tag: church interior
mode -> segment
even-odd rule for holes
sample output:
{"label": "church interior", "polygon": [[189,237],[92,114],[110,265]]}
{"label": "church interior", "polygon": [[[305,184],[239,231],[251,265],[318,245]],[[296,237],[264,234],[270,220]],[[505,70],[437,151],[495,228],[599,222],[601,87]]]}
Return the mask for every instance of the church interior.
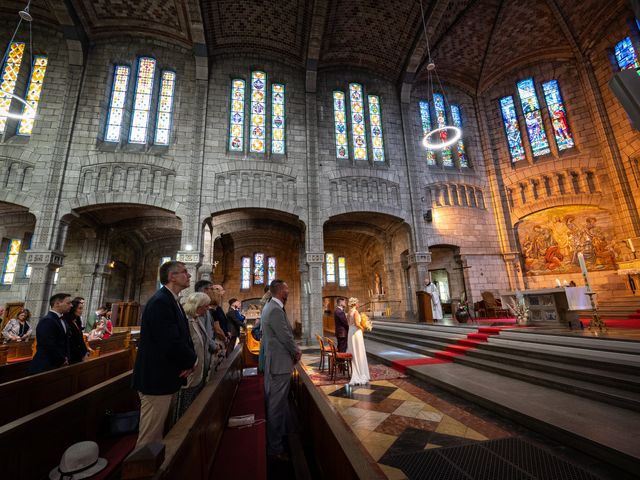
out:
{"label": "church interior", "polygon": [[[26,309],[31,333],[17,340],[5,333],[0,351],[0,467],[0,478],[45,478],[72,444],[95,440],[109,465],[93,478],[508,479],[632,479],[640,472],[640,4],[639,0],[242,0],[0,0],[0,328],[4,333]],[[224,287],[224,312],[235,298],[246,321],[238,340],[182,417],[166,424],[164,443],[137,449],[134,429],[115,424],[141,407],[131,382],[146,304],[161,287],[160,265],[180,261],[191,278],[183,299],[203,280]],[[258,372],[260,339],[256,337],[265,291],[276,278],[287,282],[286,316],[303,356],[291,375],[287,462],[267,456],[263,376]],[[39,322],[49,311],[52,294],[81,297],[87,360],[29,376]],[[334,348],[339,300],[355,298],[372,324],[364,336],[371,380],[361,387],[348,384],[353,360]],[[111,337],[93,338],[84,321],[103,307]],[[246,428],[229,427],[229,417],[252,413],[257,420]]]}

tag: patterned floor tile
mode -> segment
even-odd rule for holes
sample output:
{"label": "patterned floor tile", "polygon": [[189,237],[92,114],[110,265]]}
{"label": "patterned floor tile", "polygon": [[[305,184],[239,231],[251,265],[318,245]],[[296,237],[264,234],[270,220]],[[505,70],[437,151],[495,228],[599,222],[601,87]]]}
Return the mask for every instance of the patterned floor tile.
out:
{"label": "patterned floor tile", "polygon": [[393,412],[395,415],[399,415],[416,418],[418,415],[423,409],[425,405],[423,402],[405,401]]}
{"label": "patterned floor tile", "polygon": [[379,464],[380,467],[383,471],[389,480],[406,480],[407,476],[399,469],[387,465]]}
{"label": "patterned floor tile", "polygon": [[411,417],[394,415],[392,414],[376,428],[377,432],[400,436],[406,429],[411,428],[418,429],[431,432],[437,430],[438,424],[434,422],[430,422]]}
{"label": "patterned floor tile", "polygon": [[387,398],[385,400],[376,403],[372,402],[364,401],[360,401],[352,406],[354,407],[388,413],[393,413],[403,402],[402,400],[398,400]]}

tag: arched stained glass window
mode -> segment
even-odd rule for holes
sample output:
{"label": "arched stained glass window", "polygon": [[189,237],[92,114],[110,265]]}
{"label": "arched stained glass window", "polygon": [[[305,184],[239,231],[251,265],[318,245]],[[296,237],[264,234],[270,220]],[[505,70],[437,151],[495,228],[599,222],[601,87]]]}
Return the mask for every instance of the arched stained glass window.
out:
{"label": "arched stained glass window", "polygon": [[373,160],[375,162],[384,162],[385,158],[384,149],[384,144],[382,130],[381,109],[379,97],[374,95],[368,95],[369,119],[371,132]]}
{"label": "arched stained glass window", "polygon": [[560,151],[574,147],[575,145],[567,119],[566,112],[559,89],[558,83],[555,79],[542,84],[544,94],[552,124],[557,145]]}
{"label": "arched stained glass window", "polygon": [[334,253],[327,253],[326,256],[325,266],[326,268],[326,283],[335,283],[336,279],[335,258]]}
{"label": "arched stained glass window", "polygon": [[245,81],[241,79],[232,79],[231,98],[230,121],[229,146],[229,150],[242,152],[244,148],[244,123],[245,115],[244,111],[245,101]]}
{"label": "arched stained glass window", "polygon": [[14,280],[21,244],[21,240],[17,239],[12,239],[10,241],[8,250],[3,271],[2,282],[4,284],[12,284]]}
{"label": "arched stained glass window", "polygon": [[147,136],[149,116],[156,64],[155,59],[147,57],[141,57],[138,62],[138,66],[135,95],[129,140],[130,143],[145,144],[147,141]]}
{"label": "arched stained glass window", "polygon": [[36,56],[33,63],[26,100],[30,104],[33,109],[28,109],[24,106],[21,114],[25,117],[19,121],[17,135],[31,135],[35,121],[35,117],[40,99],[43,84],[48,62],[48,56]]}
{"label": "arched stained glass window", "polygon": [[349,159],[348,148],[348,143],[346,119],[345,94],[340,91],[333,91],[334,111],[335,134],[336,150],[336,157],[339,159]]}
{"label": "arched stained glass window", "polygon": [[175,72],[171,71],[163,71],[161,78],[161,86],[158,104],[158,113],[156,125],[154,143],[157,145],[169,145],[170,130],[172,121],[172,113],[176,76]]}
{"label": "arched stained glass window", "polygon": [[622,70],[634,68],[636,69],[640,69],[640,62],[638,61],[638,57],[633,45],[630,37],[626,37],[615,45],[614,52],[618,67]]}
{"label": "arched stained glass window", "polygon": [[254,276],[254,284],[259,285],[264,284],[264,253],[254,253],[254,266],[253,270]]}
{"label": "arched stained glass window", "polygon": [[267,269],[267,285],[270,285],[272,281],[276,279],[276,257],[268,257],[267,264],[268,262]]}
{"label": "arched stained glass window", "polygon": [[528,78],[517,83],[517,88],[525,118],[525,122],[533,155],[538,156],[544,155],[550,153],[549,145],[545,131],[533,80],[534,79]]}
{"label": "arched stained glass window", "polygon": [[[463,140],[457,142],[458,159],[459,161],[460,167],[466,168],[469,167],[469,164]],[[458,105],[450,105],[452,121],[454,126],[462,129],[462,121],[461,116],[460,109]]]}
{"label": "arched stained glass window", "polygon": [[346,261],[345,257],[338,257],[338,285],[341,287],[346,287],[347,285],[347,280]]}
{"label": "arched stained glass window", "polygon": [[271,152],[274,154],[285,154],[285,86],[281,84],[272,84],[272,133],[272,145]]}
{"label": "arched stained glass window", "polygon": [[105,141],[112,142],[118,142],[120,138],[128,85],[130,70],[129,66],[116,65],[114,71],[114,75],[106,130]]}
{"label": "arched stained glass window", "polygon": [[[432,130],[431,123],[429,103],[428,101],[420,101],[419,103],[421,123],[423,134],[425,136]],[[433,150],[427,149],[427,165],[436,165],[436,156]]]}
{"label": "arched stained glass window", "polygon": [[[8,55],[2,70],[1,83],[1,90],[8,93],[13,94],[14,92],[20,68],[22,62],[25,44],[21,42],[13,42],[10,47]],[[4,133],[6,128],[7,116],[10,109],[12,98],[0,93],[0,134]]]}
{"label": "arched stained glass window", "polygon": [[514,162],[525,160],[525,154],[520,132],[520,128],[515,109],[513,97],[509,96],[500,99],[500,105],[505,131],[507,137],[511,159]]}
{"label": "arched stained glass window", "polygon": [[266,81],[267,83],[266,73],[259,71],[252,72],[251,89],[251,115],[250,138],[250,152],[259,153],[265,153],[266,122]]}
{"label": "arched stained glass window", "polygon": [[241,289],[246,290],[250,289],[251,285],[251,258],[247,256],[241,258]]}
{"label": "arched stained glass window", "polygon": [[[444,99],[443,95],[439,94],[434,94],[433,97],[437,128],[442,128],[446,126],[446,113]],[[449,167],[454,166],[453,161],[452,152],[450,148],[446,148],[441,150],[442,165]],[[446,132],[441,132],[441,140],[446,141],[447,137]]]}
{"label": "arched stained glass window", "polygon": [[351,113],[351,126],[353,146],[354,156],[354,160],[367,160],[367,147],[365,123],[363,94],[362,85],[353,83],[349,85]]}

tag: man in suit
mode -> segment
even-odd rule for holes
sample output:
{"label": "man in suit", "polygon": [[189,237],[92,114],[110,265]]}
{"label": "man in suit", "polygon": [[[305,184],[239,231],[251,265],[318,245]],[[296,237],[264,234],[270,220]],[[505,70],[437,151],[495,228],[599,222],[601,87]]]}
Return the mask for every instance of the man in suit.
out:
{"label": "man in suit", "polygon": [[186,316],[178,300],[178,293],[190,285],[190,275],[182,262],[168,261],[160,267],[159,275],[162,286],[148,301],[142,314],[140,338],[133,376],[133,387],[139,392],[141,406],[139,434],[136,447],[152,442],[161,442],[164,434],[164,425],[169,412],[173,395],[185,384],[188,376],[193,372],[197,359],[190,333]]}
{"label": "man in suit", "polygon": [[264,384],[266,407],[267,433],[267,453],[278,460],[287,461],[288,457],[284,450],[283,439],[287,432],[288,404],[288,395],[290,383],[290,379],[294,364],[298,362],[301,356],[301,352],[294,340],[293,333],[284,308],[288,297],[289,289],[285,282],[277,279],[271,282],[270,287],[272,298],[265,306],[262,312],[261,321],[263,335],[261,341],[265,343],[265,365]]}
{"label": "man in suit", "polygon": [[229,308],[226,314],[228,327],[230,334],[230,347],[232,350],[235,346],[236,342],[239,337],[243,327],[245,326],[245,316],[241,312],[241,302],[235,298],[229,299]]}
{"label": "man in suit", "polygon": [[34,374],[58,368],[69,363],[69,335],[68,326],[62,318],[62,316],[70,311],[71,307],[71,296],[66,293],[56,293],[49,299],[50,311],[39,321],[36,328],[37,350],[29,365],[29,373]]}
{"label": "man in suit", "polygon": [[347,345],[347,339],[349,326],[345,311],[345,306],[346,302],[345,298],[339,297],[336,302],[336,308],[334,313],[335,333],[337,340],[337,346],[338,352],[346,353]]}

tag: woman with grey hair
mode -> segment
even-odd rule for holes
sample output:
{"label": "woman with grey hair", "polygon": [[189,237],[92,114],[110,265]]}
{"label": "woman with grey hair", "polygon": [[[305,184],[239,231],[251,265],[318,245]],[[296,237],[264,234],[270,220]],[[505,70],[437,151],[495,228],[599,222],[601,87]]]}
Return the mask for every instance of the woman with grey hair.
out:
{"label": "woman with grey hair", "polygon": [[202,389],[206,381],[210,364],[210,355],[208,351],[208,337],[204,326],[199,317],[205,316],[210,302],[210,298],[207,294],[200,292],[195,292],[182,299],[183,307],[189,323],[189,328],[195,351],[197,355],[197,361],[193,373],[187,377],[187,382],[178,393],[174,414],[174,422],[178,420],[184,413]]}

